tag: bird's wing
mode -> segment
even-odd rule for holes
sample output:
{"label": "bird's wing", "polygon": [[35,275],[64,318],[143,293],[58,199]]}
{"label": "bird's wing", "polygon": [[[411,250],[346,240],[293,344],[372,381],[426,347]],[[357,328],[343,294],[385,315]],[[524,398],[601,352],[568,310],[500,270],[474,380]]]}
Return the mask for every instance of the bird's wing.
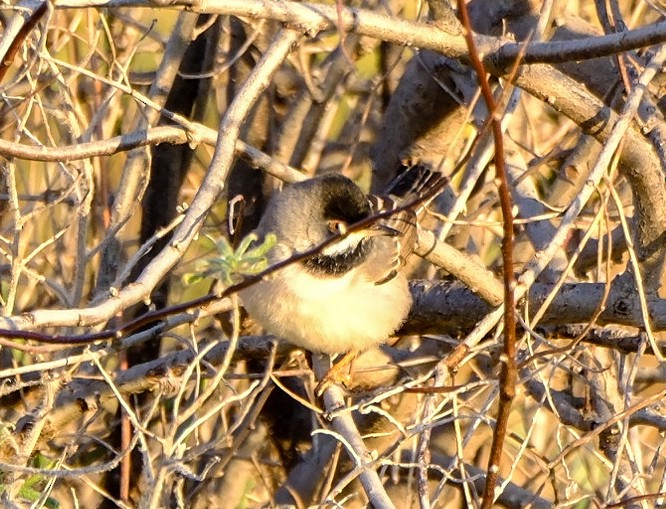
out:
{"label": "bird's wing", "polygon": [[405,264],[407,260],[412,253],[416,242],[417,234],[416,230],[418,219],[428,205],[447,181],[446,177],[439,172],[431,170],[419,164],[403,171],[389,186],[385,194],[381,196],[371,195],[369,199],[373,214],[392,210],[414,201],[414,207],[396,213],[385,219],[381,220],[382,224],[396,231],[396,235],[382,239],[382,250],[387,249],[381,254],[387,262],[381,264],[385,269],[380,277],[376,280],[376,284],[382,284],[394,278]]}
{"label": "bird's wing", "polygon": [[[416,214],[412,209],[407,209],[380,220],[379,223],[387,227],[387,231],[393,231],[395,235],[388,235],[374,238],[374,242],[379,244],[377,263],[373,265],[381,269],[375,277],[375,285],[384,284],[395,277],[405,264],[407,259],[412,253],[416,239]],[[395,209],[398,204],[390,197],[369,196],[372,212],[377,213]]]}

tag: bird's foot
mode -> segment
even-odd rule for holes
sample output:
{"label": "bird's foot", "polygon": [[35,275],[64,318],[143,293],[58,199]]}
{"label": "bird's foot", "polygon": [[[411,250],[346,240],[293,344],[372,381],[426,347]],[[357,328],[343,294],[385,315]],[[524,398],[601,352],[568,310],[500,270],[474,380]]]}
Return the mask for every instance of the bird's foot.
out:
{"label": "bird's foot", "polygon": [[333,385],[340,384],[346,387],[351,381],[351,377],[349,373],[333,373],[335,366],[333,366],[326,376],[319,381],[315,388],[315,394],[317,397],[321,397],[325,391]]}
{"label": "bird's foot", "polygon": [[350,365],[358,355],[358,352],[349,352],[343,356],[341,360],[333,364],[333,365],[322,379],[320,380],[315,388],[315,395],[320,398],[326,390],[332,385],[337,384],[341,384],[346,387],[351,382]]}

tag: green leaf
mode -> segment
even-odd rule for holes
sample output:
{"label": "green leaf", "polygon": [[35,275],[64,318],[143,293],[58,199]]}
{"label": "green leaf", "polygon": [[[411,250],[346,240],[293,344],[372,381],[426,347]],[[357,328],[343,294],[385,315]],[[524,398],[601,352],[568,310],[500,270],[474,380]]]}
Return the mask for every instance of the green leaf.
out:
{"label": "green leaf", "polygon": [[188,273],[183,276],[183,283],[188,284],[196,283],[206,278],[211,278],[221,281],[226,286],[232,285],[239,280],[239,276],[256,275],[268,267],[267,255],[277,242],[277,237],[271,233],[267,234],[260,243],[256,234],[252,233],[243,238],[236,250],[225,237],[212,242],[218,254],[205,260],[197,266],[194,272]]}

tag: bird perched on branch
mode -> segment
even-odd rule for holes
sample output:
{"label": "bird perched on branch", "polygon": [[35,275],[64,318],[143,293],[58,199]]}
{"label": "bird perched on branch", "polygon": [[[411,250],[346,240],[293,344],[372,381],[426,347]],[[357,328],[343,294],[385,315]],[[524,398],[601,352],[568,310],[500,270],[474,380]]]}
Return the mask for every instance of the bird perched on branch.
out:
{"label": "bird perched on branch", "polygon": [[269,254],[270,264],[283,261],[297,254],[316,249],[312,255],[282,268],[268,278],[242,291],[241,298],[249,315],[269,332],[298,346],[317,353],[346,354],[332,369],[327,377],[328,381],[341,378],[343,368],[352,361],[358,353],[384,342],[398,329],[406,318],[412,302],[406,277],[401,270],[415,243],[417,217],[446,181],[444,175],[416,165],[399,175],[383,196],[368,196],[351,180],[341,175],[329,174],[287,186],[271,200],[256,230],[260,237],[274,232],[278,242]]}

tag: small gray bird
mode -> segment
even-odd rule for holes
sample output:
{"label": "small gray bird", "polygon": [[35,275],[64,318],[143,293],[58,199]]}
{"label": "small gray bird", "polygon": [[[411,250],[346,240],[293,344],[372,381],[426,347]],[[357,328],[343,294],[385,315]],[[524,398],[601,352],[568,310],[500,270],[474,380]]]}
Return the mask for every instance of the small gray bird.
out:
{"label": "small gray bird", "polygon": [[270,333],[313,352],[332,354],[348,354],[333,369],[337,369],[353,360],[358,353],[386,341],[401,326],[413,304],[406,277],[400,271],[416,240],[416,217],[424,207],[423,202],[358,230],[349,231],[351,226],[377,213],[417,201],[421,196],[434,194],[434,190],[443,184],[445,177],[418,165],[405,171],[393,182],[386,197],[368,196],[348,178],[335,174],[328,174],[286,187],[272,198],[256,231],[260,237],[272,232],[277,236],[277,243],[268,255],[270,264],[282,261],[296,254],[309,250],[336,235],[341,237],[311,257],[291,264],[279,270],[270,277],[240,292],[241,298],[250,316]]}

